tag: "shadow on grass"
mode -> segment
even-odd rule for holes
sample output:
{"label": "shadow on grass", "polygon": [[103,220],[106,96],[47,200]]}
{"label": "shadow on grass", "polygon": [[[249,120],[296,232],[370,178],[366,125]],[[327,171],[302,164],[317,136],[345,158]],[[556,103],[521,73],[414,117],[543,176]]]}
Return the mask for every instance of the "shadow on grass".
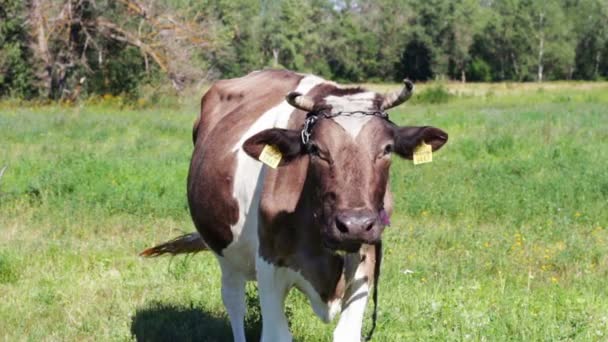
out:
{"label": "shadow on grass", "polygon": [[[193,306],[183,306],[161,303],[152,303],[143,308],[138,309],[132,320],[131,327],[131,333],[137,341],[155,342],[166,341],[174,342],[183,341],[232,341],[232,333],[229,321],[226,315],[221,315],[204,311],[200,308]],[[253,323],[248,316],[245,323],[247,340],[254,341],[259,340],[261,331],[261,321],[257,318]]]}

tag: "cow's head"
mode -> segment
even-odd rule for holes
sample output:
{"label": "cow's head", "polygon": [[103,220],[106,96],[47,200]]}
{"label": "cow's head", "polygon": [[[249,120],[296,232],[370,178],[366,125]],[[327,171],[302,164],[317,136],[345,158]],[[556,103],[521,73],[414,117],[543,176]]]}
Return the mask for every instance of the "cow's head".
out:
{"label": "cow's head", "polygon": [[364,243],[373,244],[379,241],[386,224],[384,201],[388,181],[391,156],[395,154],[403,158],[412,159],[414,148],[423,142],[432,146],[434,152],[446,143],[448,135],[440,129],[428,126],[418,127],[399,127],[389,121],[385,111],[406,101],[413,91],[413,84],[406,80],[404,90],[384,95],[359,89],[347,89],[337,88],[329,94],[312,98],[296,93],[289,93],[287,100],[291,105],[308,113],[305,126],[299,130],[273,129],[265,130],[249,138],[244,144],[245,152],[257,159],[265,145],[274,145],[283,154],[280,166],[302,157],[309,157],[307,184],[310,188],[313,217],[321,228],[321,236],[326,247],[336,250],[356,251]]}

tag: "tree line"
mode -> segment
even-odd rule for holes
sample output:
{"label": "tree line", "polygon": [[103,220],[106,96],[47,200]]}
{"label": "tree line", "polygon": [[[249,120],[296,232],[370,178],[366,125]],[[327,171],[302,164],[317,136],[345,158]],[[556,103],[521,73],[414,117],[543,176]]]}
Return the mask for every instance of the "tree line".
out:
{"label": "tree line", "polygon": [[284,68],[313,73],[339,81],[352,82],[398,81],[406,77],[420,81],[443,79],[466,81],[499,81],[596,80],[608,77],[608,0],[253,0],[0,0],[0,95],[27,98],[70,99],[96,94],[124,94],[135,96],[146,87],[161,88],[166,85],[178,91],[195,84],[220,78],[240,76],[265,67]]}

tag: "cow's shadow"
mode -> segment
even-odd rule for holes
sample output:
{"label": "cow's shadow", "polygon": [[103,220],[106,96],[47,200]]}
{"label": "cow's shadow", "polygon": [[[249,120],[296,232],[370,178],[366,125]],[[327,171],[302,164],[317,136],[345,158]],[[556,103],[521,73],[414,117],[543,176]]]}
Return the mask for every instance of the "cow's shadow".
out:
{"label": "cow's shadow", "polygon": [[[186,341],[232,341],[232,333],[229,321],[226,315],[207,312],[193,305],[185,306],[163,303],[151,303],[136,311],[131,323],[131,334],[138,341],[154,342],[167,341],[171,342]],[[259,340],[261,331],[261,321],[257,315],[248,315],[245,323],[247,340],[255,341]]]}

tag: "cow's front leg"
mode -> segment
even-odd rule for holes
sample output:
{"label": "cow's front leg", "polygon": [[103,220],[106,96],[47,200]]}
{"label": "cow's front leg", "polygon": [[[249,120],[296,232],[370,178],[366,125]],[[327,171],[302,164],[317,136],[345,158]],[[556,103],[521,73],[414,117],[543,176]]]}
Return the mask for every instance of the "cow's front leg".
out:
{"label": "cow's front leg", "polygon": [[246,307],[245,292],[246,278],[239,270],[231,266],[223,257],[218,257],[222,273],[222,286],[221,290],[223,302],[226,308],[229,318],[233,335],[234,342],[246,342],[245,336],[244,321],[246,313]]}
{"label": "cow's front leg", "polygon": [[[349,277],[347,288],[342,304],[342,310],[338,324],[334,331],[333,338],[334,342],[361,342],[361,333],[365,310],[368,298],[370,281],[373,277],[373,246],[365,252],[365,256],[362,261],[357,260],[358,265],[354,274]],[[355,256],[359,259],[359,254]],[[347,263],[353,259],[346,261]],[[353,255],[348,256],[353,258]]]}
{"label": "cow's front leg", "polygon": [[292,341],[292,338],[284,311],[284,305],[287,292],[292,285],[292,281],[288,276],[286,270],[268,263],[258,256],[256,263],[259,295],[262,314],[262,331],[261,342],[287,342]]}
{"label": "cow's front leg", "polygon": [[366,280],[364,283],[360,284],[350,297],[344,304],[345,307],[341,313],[339,323],[334,331],[333,338],[333,342],[360,342],[363,319],[368,297],[368,293],[369,287]]}

